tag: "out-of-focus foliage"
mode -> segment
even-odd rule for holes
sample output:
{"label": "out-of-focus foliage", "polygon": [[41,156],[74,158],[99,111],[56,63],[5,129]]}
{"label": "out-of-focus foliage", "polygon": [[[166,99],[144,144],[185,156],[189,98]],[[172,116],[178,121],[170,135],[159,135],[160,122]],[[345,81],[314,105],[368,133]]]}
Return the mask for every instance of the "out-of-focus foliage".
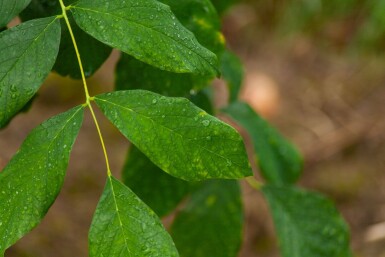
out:
{"label": "out-of-focus foliage", "polygon": [[284,36],[293,35],[305,35],[317,42],[339,50],[351,50],[366,53],[373,53],[384,52],[385,34],[385,0],[341,0],[337,1],[321,0],[288,0],[284,1],[280,0],[265,1],[259,0],[245,0],[246,3],[255,6],[258,27],[262,29],[268,29]]}

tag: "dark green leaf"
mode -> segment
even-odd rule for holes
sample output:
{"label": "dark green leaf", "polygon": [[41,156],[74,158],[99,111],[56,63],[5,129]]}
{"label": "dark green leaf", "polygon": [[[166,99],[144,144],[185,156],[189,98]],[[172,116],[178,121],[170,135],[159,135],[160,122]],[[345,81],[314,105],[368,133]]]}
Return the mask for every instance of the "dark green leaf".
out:
{"label": "dark green leaf", "polygon": [[[88,77],[94,74],[106,60],[110,54],[112,50],[111,48],[95,39],[80,29],[70,16],[69,18],[71,25],[77,44],[80,53],[85,76]],[[70,36],[67,26],[63,22],[62,31],[62,37],[58,57],[53,69],[63,76],[69,76],[76,79],[81,79],[81,75],[78,62],[71,37]]]}
{"label": "dark green leaf", "polygon": [[294,146],[281,136],[279,132],[252,110],[246,103],[239,102],[235,102],[227,107],[224,111],[243,127],[247,130],[251,137],[257,157],[259,166],[263,177],[270,183],[279,185],[280,184],[287,184],[294,183],[299,178],[302,168],[302,158]]}
{"label": "dark green leaf", "polygon": [[237,100],[242,83],[244,74],[243,66],[239,58],[234,54],[228,50],[227,50],[222,53],[220,60],[221,64],[221,73],[223,78],[226,82],[229,90],[230,98],[230,102],[233,102]]}
{"label": "dark green leaf", "polygon": [[58,52],[60,40],[60,24],[56,17],[50,17],[26,22],[20,25],[0,33],[0,127],[2,127],[30,100],[39,88],[51,69],[55,61]]}
{"label": "dark green leaf", "polygon": [[[68,13],[70,23],[78,46],[82,61],[84,72],[87,78],[96,72],[109,56],[112,50],[111,48],[102,43],[90,36],[78,27],[78,26],[73,20],[72,16]],[[79,66],[72,40],[68,30],[67,25],[63,20],[62,24],[62,29],[59,53],[53,69],[63,76],[69,76],[76,79],[80,79],[81,77]],[[32,0],[31,4],[21,13],[22,20],[28,20],[50,16],[61,13],[61,8],[58,0]],[[75,1],[69,0],[64,3],[68,5]]]}
{"label": "dark green leaf", "polygon": [[225,48],[225,39],[221,31],[221,21],[215,9],[210,0],[160,0],[165,4],[169,5],[172,11],[184,26],[188,29],[193,32],[199,42],[204,46],[219,56]]}
{"label": "dark green leaf", "polygon": [[193,73],[213,75],[217,74],[217,59],[214,54],[199,44],[192,33],[183,27],[171,11],[169,7],[155,0],[125,0],[127,1],[115,0],[108,1],[102,0],[81,0],[71,8],[76,22],[82,29],[97,39],[106,44],[116,48],[142,61],[155,66],[161,69],[181,73]]}
{"label": "dark green leaf", "polygon": [[55,200],[62,186],[71,150],[82,123],[83,115],[83,107],[76,107],[66,112],[56,116],[46,121],[32,131],[26,139],[17,153],[0,174],[0,257],[6,249],[13,244],[25,234],[31,230],[39,223]]}
{"label": "dark green leaf", "polygon": [[209,114],[212,115],[214,115],[214,107],[212,103],[212,101],[209,94],[209,89],[211,88],[207,88],[207,90],[202,90],[196,93],[191,94],[189,98],[192,103],[205,111]]}
{"label": "dark green leaf", "polygon": [[112,123],[155,164],[163,170],[176,177],[192,181],[214,178],[240,178],[252,175],[242,139],[235,129],[200,109],[184,98],[176,98],[166,97],[150,92],[142,90],[133,90],[131,91],[118,91],[113,93],[103,94],[95,97],[95,101]]}
{"label": "dark green leaf", "polygon": [[283,257],[350,257],[349,242],[349,231],[348,227],[339,213],[331,201],[319,194],[291,187],[264,186],[262,190],[270,206],[278,237],[282,254]]}
{"label": "dark green leaf", "polygon": [[209,181],[203,184],[201,188],[192,194],[191,198],[184,209],[178,214],[171,228],[171,233],[182,257],[236,257],[240,248],[242,237],[243,214],[241,200],[239,183],[236,181],[229,181],[221,180],[219,181]]}
{"label": "dark green leaf", "polygon": [[212,79],[211,77],[204,77],[192,74],[182,74],[165,71],[159,69],[145,63],[139,61],[123,53],[117,65],[116,74],[116,90],[135,89],[143,89],[155,92],[163,95],[174,96],[185,96],[192,90],[199,90],[207,86]]}
{"label": "dark green leaf", "polygon": [[136,147],[132,145],[129,151],[127,160],[123,170],[123,182],[128,186],[153,210],[161,217],[166,215],[171,212],[190,191],[190,184],[182,180],[173,177],[164,172],[150,161],[144,154],[139,151]]}
{"label": "dark green leaf", "polygon": [[174,244],[170,236],[164,228],[161,222],[154,212],[147,206],[127,187],[114,178],[109,176],[103,193],[94,215],[89,234],[89,241],[90,257],[117,257],[126,256],[139,257],[143,256],[152,257],[168,257],[179,256]]}
{"label": "dark green leaf", "polygon": [[31,0],[0,0],[0,27],[6,26],[9,21],[10,21],[16,16],[28,5]]}

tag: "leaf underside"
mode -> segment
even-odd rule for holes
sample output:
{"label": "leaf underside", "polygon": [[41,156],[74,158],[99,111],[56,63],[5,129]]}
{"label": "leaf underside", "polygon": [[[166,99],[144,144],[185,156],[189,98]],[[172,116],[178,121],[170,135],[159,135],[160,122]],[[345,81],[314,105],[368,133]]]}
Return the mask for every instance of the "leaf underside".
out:
{"label": "leaf underside", "polygon": [[83,107],[76,107],[66,112],[56,116],[46,121],[30,132],[17,154],[12,159],[0,174],[0,256],[10,246],[32,229],[39,223],[55,200],[62,186],[69,159],[69,155],[82,123],[83,115]]}
{"label": "leaf underside", "polygon": [[239,182],[231,180],[212,180],[204,183],[191,196],[185,207],[178,213],[174,222],[171,228],[171,234],[182,257],[237,257],[242,240],[243,214]]}
{"label": "leaf underside", "polygon": [[95,38],[108,45],[118,49],[142,61],[164,70],[181,73],[217,74],[217,68],[218,62],[216,56],[211,52],[199,44],[194,35],[180,24],[168,6],[154,0],[128,0],[124,1],[118,0],[107,1],[101,0],[81,0],[71,7],[71,11],[77,24],[85,31]]}
{"label": "leaf underside", "polygon": [[26,22],[0,33],[0,124],[0,128],[5,126],[14,115],[23,108],[28,101],[33,97],[48,74],[55,62],[59,47],[60,39],[60,21],[55,17],[49,17]]}
{"label": "leaf underside", "polygon": [[154,163],[163,170],[176,177],[190,181],[197,181],[212,178],[224,178],[231,179],[240,178],[252,175],[242,138],[234,128],[203,111],[184,98],[175,98],[162,96],[148,91],[140,90],[131,91],[119,91],[96,96],[94,100],[111,122],[135,145]]}
{"label": "leaf underside", "polygon": [[113,177],[109,176],[107,180],[106,185],[94,215],[89,234],[89,241],[90,257],[119,257],[123,256],[132,257],[177,257],[179,255],[171,238],[164,228],[161,222],[154,212],[147,206],[127,187]]}
{"label": "leaf underside", "polygon": [[269,183],[278,185],[295,183],[301,174],[303,160],[296,148],[282,136],[279,132],[253,111],[251,107],[245,103],[239,102],[235,102],[222,110],[248,131],[251,137],[254,148],[256,153],[261,174]]}
{"label": "leaf underside", "polygon": [[348,227],[339,213],[331,201],[319,194],[292,187],[264,186],[262,190],[269,204],[277,232],[279,240],[282,257],[350,257],[349,242],[349,231]]}

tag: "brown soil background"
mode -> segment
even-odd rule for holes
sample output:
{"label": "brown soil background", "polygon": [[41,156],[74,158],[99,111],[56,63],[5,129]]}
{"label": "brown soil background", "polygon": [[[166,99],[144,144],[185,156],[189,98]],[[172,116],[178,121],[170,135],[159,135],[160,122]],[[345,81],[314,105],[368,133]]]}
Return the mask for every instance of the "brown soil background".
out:
{"label": "brown soil background", "polygon": [[[240,5],[230,11],[224,20],[224,31],[231,49],[239,55],[245,63],[246,73],[243,96],[302,151],[305,159],[304,172],[299,184],[304,187],[322,192],[333,199],[351,227],[353,248],[357,257],[385,257],[385,118],[385,56],[349,55],[333,50],[328,46],[319,47],[306,37],[278,38],[258,29],[252,12],[247,11],[250,6]],[[41,224],[7,252],[6,257],[42,257],[87,256],[87,234],[92,215],[104,185],[105,177],[103,156],[95,129],[89,115],[85,117],[84,124],[73,151],[64,187],[60,195]],[[4,167],[18,148],[30,130],[46,119],[83,101],[82,84],[52,73],[43,86],[30,111],[15,118],[7,128],[0,131],[0,168]],[[240,257],[279,257],[272,221],[265,202],[259,193],[252,190],[245,183],[243,187],[246,220],[244,241]],[[118,176],[124,161],[128,143],[103,117],[99,115],[114,173]],[[90,81],[91,93],[104,92],[113,88],[114,75],[113,70],[119,54],[115,52]],[[216,81],[217,104],[223,104],[226,94],[222,82]]]}

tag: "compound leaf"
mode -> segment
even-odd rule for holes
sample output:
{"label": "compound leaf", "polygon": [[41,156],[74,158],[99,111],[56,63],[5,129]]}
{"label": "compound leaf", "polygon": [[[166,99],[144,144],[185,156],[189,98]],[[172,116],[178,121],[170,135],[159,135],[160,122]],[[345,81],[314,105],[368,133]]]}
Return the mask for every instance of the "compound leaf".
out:
{"label": "compound leaf", "polygon": [[82,123],[83,115],[83,107],[76,107],[66,112],[56,116],[46,121],[32,131],[26,139],[17,153],[0,174],[0,257],[6,249],[13,244],[25,234],[31,230],[39,223],[55,200],[62,186],[69,159],[69,155]]}
{"label": "compound leaf", "polygon": [[223,111],[230,116],[247,130],[251,137],[254,148],[257,155],[258,162],[262,176],[270,183],[278,185],[294,183],[299,178],[302,168],[302,159],[299,153],[294,146],[281,136],[279,132],[252,110],[250,106],[245,103],[239,102],[234,102]]}
{"label": "compound leaf", "polygon": [[194,35],[180,24],[168,6],[154,0],[128,0],[124,1],[118,0],[107,1],[101,0],[81,0],[76,4],[70,7],[76,22],[81,28],[92,36],[104,43],[110,46],[118,49],[142,61],[157,67],[161,69],[181,73],[217,74],[217,66],[218,62],[216,56],[211,52],[199,44]]}
{"label": "compound leaf", "polygon": [[190,191],[191,185],[187,182],[173,177],[164,172],[154,164],[142,153],[136,147],[132,145],[129,151],[126,162],[124,166],[122,175],[124,184],[128,186],[153,210],[161,217],[169,214]]}
{"label": "compound leaf", "polygon": [[348,227],[339,213],[331,201],[319,194],[292,187],[281,187],[268,185],[263,187],[262,190],[269,204],[277,232],[281,250],[283,257],[350,257],[349,240],[349,231]]}
{"label": "compound leaf", "polygon": [[139,257],[143,256],[152,257],[177,257],[179,255],[171,238],[164,228],[161,222],[154,212],[146,205],[127,187],[113,177],[109,176],[101,198],[94,215],[89,234],[89,241],[90,257],[115,257],[126,256]]}
{"label": "compound leaf", "polygon": [[240,178],[252,175],[242,138],[234,128],[203,111],[184,98],[175,98],[162,96],[148,91],[140,90],[120,91],[99,95],[94,99],[103,112],[118,129],[154,163],[163,170],[174,176],[185,180],[196,181],[211,178]]}
{"label": "compound leaf", "polygon": [[59,49],[60,37],[60,21],[55,17],[49,17],[26,22],[0,33],[0,115],[0,127],[5,126],[8,122],[33,96],[37,91],[54,64]]}
{"label": "compound leaf", "polygon": [[9,21],[10,21],[22,11],[23,9],[27,7],[31,0],[0,0],[0,27],[6,26]]}
{"label": "compound leaf", "polygon": [[243,214],[240,191],[240,187],[238,181],[215,180],[205,182],[197,191],[195,191],[191,196],[185,207],[177,216],[171,228],[171,234],[182,257],[237,257],[242,240],[242,236]]}

